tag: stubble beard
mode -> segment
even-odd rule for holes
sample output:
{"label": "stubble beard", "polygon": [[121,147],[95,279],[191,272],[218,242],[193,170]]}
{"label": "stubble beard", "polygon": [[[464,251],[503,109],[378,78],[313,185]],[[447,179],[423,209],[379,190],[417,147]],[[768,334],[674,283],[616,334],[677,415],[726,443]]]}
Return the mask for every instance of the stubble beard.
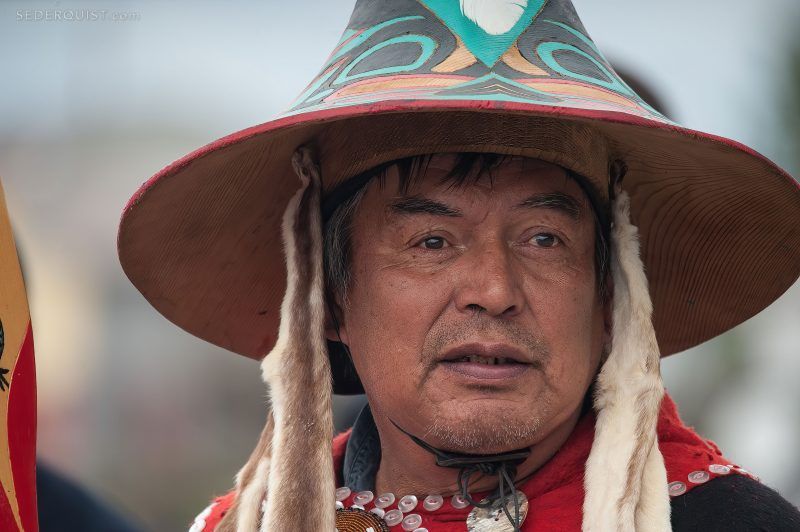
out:
{"label": "stubble beard", "polygon": [[[529,446],[539,438],[543,422],[550,413],[550,403],[540,395],[532,399],[529,406],[516,405],[512,408],[500,406],[490,398],[494,390],[488,390],[487,403],[473,401],[436,413],[424,434],[423,439],[439,448],[455,452],[475,454],[491,454],[519,449]],[[533,363],[542,368],[551,354],[545,340],[531,331],[514,324],[486,318],[477,312],[471,321],[454,324],[442,324],[430,334],[423,349],[423,361],[429,364],[429,369],[422,381],[425,382],[435,367],[436,358],[444,346],[469,341],[480,335],[496,338],[524,348],[535,356]]]}
{"label": "stubble beard", "polygon": [[528,447],[540,438],[540,431],[542,427],[543,412],[536,413],[530,412],[522,415],[518,412],[496,408],[490,409],[485,408],[465,410],[454,415],[443,416],[438,415],[433,419],[425,433],[424,439],[438,448],[449,451],[470,454],[492,454],[506,452]]}

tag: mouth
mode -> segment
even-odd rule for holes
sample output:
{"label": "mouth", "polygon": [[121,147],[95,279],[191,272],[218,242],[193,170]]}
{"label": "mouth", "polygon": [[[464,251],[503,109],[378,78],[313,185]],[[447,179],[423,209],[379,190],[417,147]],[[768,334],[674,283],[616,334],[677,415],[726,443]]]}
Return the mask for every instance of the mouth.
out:
{"label": "mouth", "polygon": [[446,351],[438,361],[438,366],[453,375],[472,380],[509,380],[521,377],[533,369],[535,365],[529,356],[520,350],[504,344],[466,344]]}
{"label": "mouth", "polygon": [[458,359],[441,361],[447,363],[461,363],[466,362],[479,364],[492,365],[515,364],[523,364],[513,359],[502,357],[488,357],[477,355],[469,355]]}

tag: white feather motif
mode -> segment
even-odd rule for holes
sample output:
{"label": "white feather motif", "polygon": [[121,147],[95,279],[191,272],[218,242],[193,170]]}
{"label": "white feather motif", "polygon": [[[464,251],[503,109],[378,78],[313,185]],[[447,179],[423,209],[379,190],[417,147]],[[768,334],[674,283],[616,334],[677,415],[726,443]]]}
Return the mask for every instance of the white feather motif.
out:
{"label": "white feather motif", "polygon": [[528,0],[460,0],[461,12],[490,35],[500,35],[510,31],[519,20],[528,4]]}

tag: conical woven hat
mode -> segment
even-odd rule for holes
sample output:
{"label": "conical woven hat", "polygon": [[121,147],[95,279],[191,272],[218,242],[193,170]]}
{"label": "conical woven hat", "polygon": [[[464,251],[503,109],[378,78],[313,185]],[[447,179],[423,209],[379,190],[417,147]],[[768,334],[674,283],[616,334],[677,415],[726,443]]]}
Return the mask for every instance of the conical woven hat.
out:
{"label": "conical woven hat", "polygon": [[287,112],[274,120],[224,137],[177,161],[146,182],[124,209],[118,239],[121,264],[132,282],[164,316],[191,333],[242,355],[259,359],[274,346],[286,279],[280,227],[282,213],[299,184],[291,169],[290,156],[299,145],[312,144],[318,153],[325,193],[352,176],[386,161],[421,153],[477,151],[538,157],[587,176],[602,199],[607,197],[609,167],[619,161],[628,169],[623,185],[631,199],[631,215],[642,236],[641,249],[654,306],[654,322],[662,356],[684,350],[728,330],[762,310],[794,283],[800,271],[800,189],[792,178],[767,159],[734,141],[682,128],[666,119],[636,95],[615,73],[586,32],[569,1],[358,0],[344,35],[320,72]]}

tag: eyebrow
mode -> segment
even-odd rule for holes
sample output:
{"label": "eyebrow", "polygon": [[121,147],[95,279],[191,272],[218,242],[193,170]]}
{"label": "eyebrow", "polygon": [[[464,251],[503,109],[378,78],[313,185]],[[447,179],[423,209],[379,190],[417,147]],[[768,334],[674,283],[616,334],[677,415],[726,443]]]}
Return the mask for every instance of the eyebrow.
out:
{"label": "eyebrow", "polygon": [[[536,193],[526,198],[514,207],[514,210],[543,208],[560,211],[577,221],[580,217],[582,212],[580,203],[570,195],[559,192],[551,192],[549,193]],[[410,196],[392,202],[389,207],[396,214],[403,215],[424,214],[449,217],[460,217],[464,214],[458,209],[447,205],[438,201],[420,196]]]}
{"label": "eyebrow", "polygon": [[437,216],[458,217],[462,217],[462,212],[457,209],[440,202],[419,196],[411,196],[395,201],[390,204],[390,209],[395,213],[403,215],[420,214],[428,214]]}
{"label": "eyebrow", "polygon": [[582,212],[581,205],[573,196],[560,192],[553,192],[549,193],[537,193],[530,196],[517,205],[514,209],[527,208],[543,208],[561,211],[575,220],[580,219]]}

